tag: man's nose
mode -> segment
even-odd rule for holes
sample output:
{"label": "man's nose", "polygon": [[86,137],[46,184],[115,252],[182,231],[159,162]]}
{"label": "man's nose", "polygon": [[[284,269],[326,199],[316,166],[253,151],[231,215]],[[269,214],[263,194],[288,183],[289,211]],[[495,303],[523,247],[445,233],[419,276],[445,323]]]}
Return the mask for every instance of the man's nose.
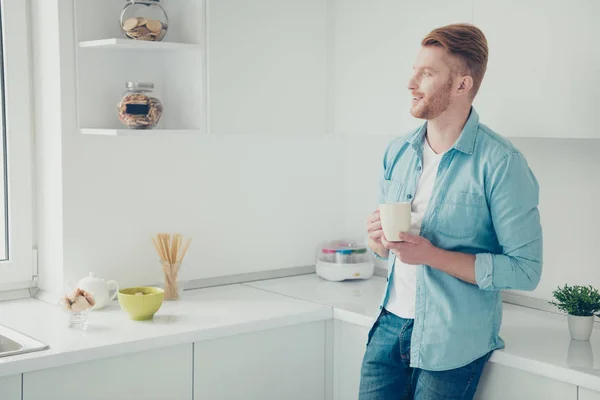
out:
{"label": "man's nose", "polygon": [[407,85],[407,89],[410,91],[412,91],[418,88],[418,85],[415,79],[414,80],[414,76],[412,76],[409,80]]}

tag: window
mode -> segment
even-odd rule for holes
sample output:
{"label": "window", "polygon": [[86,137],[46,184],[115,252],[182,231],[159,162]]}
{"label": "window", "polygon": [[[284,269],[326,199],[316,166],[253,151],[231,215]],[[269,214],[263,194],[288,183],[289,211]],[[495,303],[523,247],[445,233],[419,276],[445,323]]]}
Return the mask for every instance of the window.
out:
{"label": "window", "polygon": [[32,190],[32,116],[30,102],[30,63],[29,26],[27,1],[19,0],[0,0],[0,98],[0,147],[0,290],[14,289],[32,286],[33,211]]}
{"label": "window", "polygon": [[[6,132],[5,109],[4,94],[3,63],[0,57],[0,141],[2,148],[0,156],[0,261],[9,261],[9,245],[8,241],[9,237],[8,233],[8,201],[7,197],[8,193],[7,182],[8,184],[7,169],[7,154]],[[0,56],[2,55],[2,46],[0,42]]]}

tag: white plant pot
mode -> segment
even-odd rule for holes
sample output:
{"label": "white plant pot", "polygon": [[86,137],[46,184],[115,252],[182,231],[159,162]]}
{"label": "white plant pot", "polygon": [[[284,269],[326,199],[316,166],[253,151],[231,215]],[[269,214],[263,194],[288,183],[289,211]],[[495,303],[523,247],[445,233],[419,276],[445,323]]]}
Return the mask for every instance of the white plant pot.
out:
{"label": "white plant pot", "polygon": [[591,335],[593,331],[594,323],[594,316],[580,316],[568,315],[568,323],[570,334],[572,339],[577,340],[589,340]]}

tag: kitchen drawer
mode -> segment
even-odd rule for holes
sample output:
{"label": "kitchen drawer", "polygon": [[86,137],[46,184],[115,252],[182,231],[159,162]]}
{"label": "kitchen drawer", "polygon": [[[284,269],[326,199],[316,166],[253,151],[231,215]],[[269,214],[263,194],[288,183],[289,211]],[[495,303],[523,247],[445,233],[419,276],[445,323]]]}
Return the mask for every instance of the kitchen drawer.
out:
{"label": "kitchen drawer", "polygon": [[0,399],[5,400],[21,400],[21,381],[22,377],[19,373],[18,375],[14,375],[0,378]]}
{"label": "kitchen drawer", "polygon": [[523,370],[509,367],[491,362],[488,362],[481,377],[475,397],[476,400],[561,400],[577,400],[577,387],[573,385],[537,375]]}
{"label": "kitchen drawer", "polygon": [[589,389],[583,388],[579,387],[581,388],[578,388],[578,400],[600,400],[600,392],[593,391]]}
{"label": "kitchen drawer", "polygon": [[369,329],[362,326],[352,324],[336,320],[334,322],[334,399],[339,400],[349,400],[358,398],[362,360],[365,352],[368,333]]}
{"label": "kitchen drawer", "polygon": [[314,400],[325,399],[325,321],[302,324],[198,342],[194,346],[194,400],[210,399],[215,400],[225,399],[302,400],[309,399]]}
{"label": "kitchen drawer", "polygon": [[131,400],[187,400],[192,398],[192,343],[155,350],[57,367],[23,374],[23,400],[58,400],[76,398],[91,400],[124,399]]}

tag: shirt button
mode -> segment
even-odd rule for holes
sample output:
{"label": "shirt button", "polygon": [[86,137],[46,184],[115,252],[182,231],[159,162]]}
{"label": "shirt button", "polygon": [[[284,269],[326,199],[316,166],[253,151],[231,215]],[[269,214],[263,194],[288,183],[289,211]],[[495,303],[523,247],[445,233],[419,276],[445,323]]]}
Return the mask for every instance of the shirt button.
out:
{"label": "shirt button", "polygon": [[417,169],[419,171],[421,171],[422,167],[420,166],[418,166]]}
{"label": "shirt button", "polygon": [[380,310],[383,309],[383,306],[380,306],[379,308]]}
{"label": "shirt button", "polygon": [[413,196],[410,194],[408,194],[407,197],[409,200],[412,199]]}

